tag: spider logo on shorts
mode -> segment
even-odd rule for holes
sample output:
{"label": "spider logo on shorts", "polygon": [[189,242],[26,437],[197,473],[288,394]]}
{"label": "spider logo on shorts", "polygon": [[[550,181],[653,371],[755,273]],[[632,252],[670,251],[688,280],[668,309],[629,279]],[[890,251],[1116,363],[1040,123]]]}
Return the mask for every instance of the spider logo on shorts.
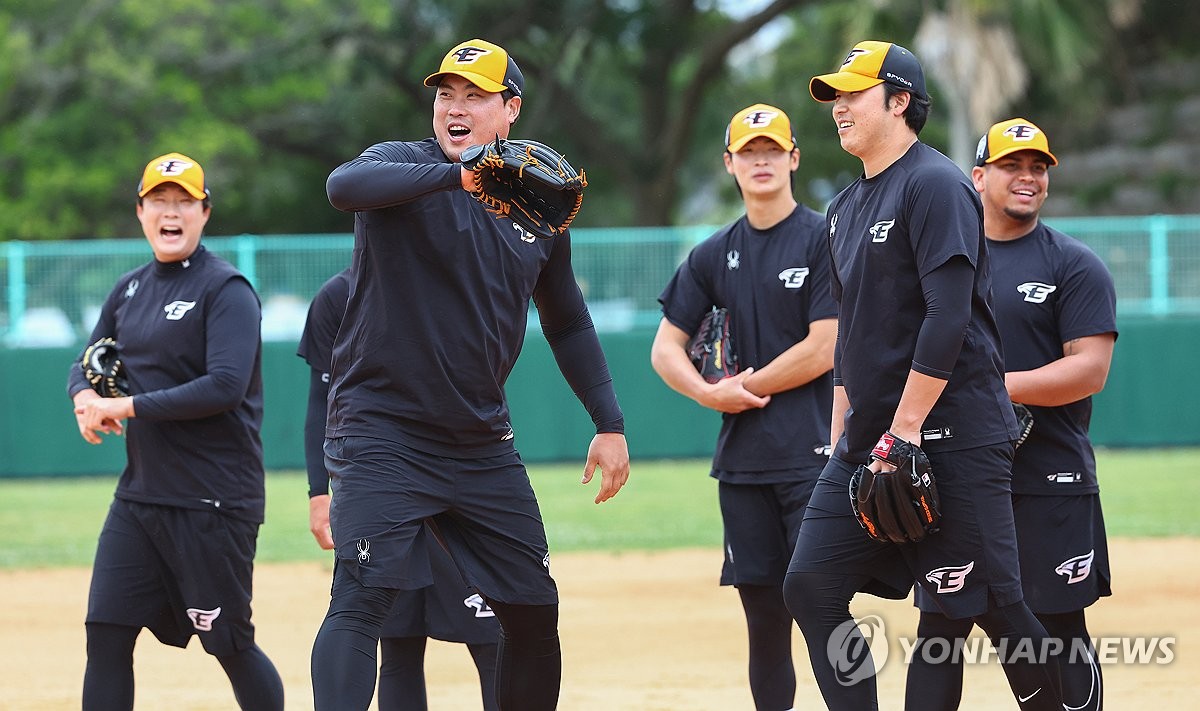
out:
{"label": "spider logo on shorts", "polygon": [[368,563],[370,559],[370,555],[369,551],[370,545],[369,540],[365,539],[359,539],[356,544],[357,554],[359,563],[364,564]]}

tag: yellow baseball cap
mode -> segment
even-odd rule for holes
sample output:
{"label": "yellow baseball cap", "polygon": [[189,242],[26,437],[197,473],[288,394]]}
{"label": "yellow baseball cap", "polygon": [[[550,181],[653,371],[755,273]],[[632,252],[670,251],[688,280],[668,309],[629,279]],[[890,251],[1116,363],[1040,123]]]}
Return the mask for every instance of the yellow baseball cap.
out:
{"label": "yellow baseball cap", "polygon": [[1024,118],[1014,118],[993,125],[979,141],[976,153],[976,166],[984,166],[1012,153],[1024,150],[1032,150],[1042,153],[1049,159],[1050,165],[1057,165],[1058,161],[1050,151],[1046,134],[1036,125]]}
{"label": "yellow baseball cap", "polygon": [[795,149],[795,142],[788,116],[781,110],[773,106],[759,103],[746,108],[734,115],[726,131],[725,141],[727,150],[732,153],[738,151],[754,138],[761,136],[771,138],[787,151]]}
{"label": "yellow baseball cap", "polygon": [[517,96],[522,96],[524,80],[521,72],[508,52],[499,46],[481,39],[473,39],[459,44],[448,52],[443,59],[438,70],[424,79],[424,86],[436,87],[443,74],[454,74],[464,78],[486,91],[497,93],[507,90],[511,91]]}
{"label": "yellow baseball cap", "polygon": [[819,102],[834,102],[837,92],[856,92],[868,89],[885,82],[910,92],[923,99],[928,99],[923,72],[920,64],[910,51],[896,44],[871,40],[860,42],[850,51],[837,72],[813,77],[810,82],[810,95]]}
{"label": "yellow baseball cap", "polygon": [[138,188],[138,198],[143,197],[155,188],[164,183],[175,183],[185,189],[192,197],[202,200],[210,196],[206,187],[204,171],[198,162],[180,153],[169,153],[151,160],[146,166]]}

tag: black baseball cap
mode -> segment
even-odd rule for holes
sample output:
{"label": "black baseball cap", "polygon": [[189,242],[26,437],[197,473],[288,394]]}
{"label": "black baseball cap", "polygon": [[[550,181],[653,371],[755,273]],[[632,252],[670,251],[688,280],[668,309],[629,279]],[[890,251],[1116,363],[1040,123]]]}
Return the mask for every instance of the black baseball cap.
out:
{"label": "black baseball cap", "polygon": [[912,93],[919,98],[928,100],[922,67],[910,51],[896,44],[878,41],[858,42],[848,54],[837,72],[813,77],[810,82],[810,95],[819,102],[834,102],[837,92],[853,92],[865,90],[885,82]]}

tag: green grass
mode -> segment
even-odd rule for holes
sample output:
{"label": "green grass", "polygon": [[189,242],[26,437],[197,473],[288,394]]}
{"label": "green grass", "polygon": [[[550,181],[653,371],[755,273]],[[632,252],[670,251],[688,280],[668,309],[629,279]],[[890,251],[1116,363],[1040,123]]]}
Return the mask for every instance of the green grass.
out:
{"label": "green grass", "polygon": [[[600,505],[592,503],[599,484],[580,485],[582,465],[534,465],[529,472],[539,498],[551,545],[554,552],[658,550],[685,547],[717,547],[722,541],[715,482],[708,476],[707,461],[681,460],[635,462],[629,485],[614,499]],[[111,478],[0,480],[0,569],[89,565],[115,483]],[[1193,514],[1194,502],[1200,499],[1200,449],[1108,450],[1097,452],[1106,520],[1109,536],[1200,536],[1200,521]],[[327,560],[329,554],[318,549],[308,531],[306,485],[303,472],[272,472],[267,479],[267,522],[260,531],[258,560],[265,562]]]}

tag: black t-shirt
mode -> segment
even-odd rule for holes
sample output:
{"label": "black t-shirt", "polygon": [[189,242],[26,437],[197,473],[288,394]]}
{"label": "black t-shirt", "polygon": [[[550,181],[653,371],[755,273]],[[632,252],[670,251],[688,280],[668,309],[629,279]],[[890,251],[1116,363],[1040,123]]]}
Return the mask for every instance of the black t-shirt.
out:
{"label": "black t-shirt", "polygon": [[[363,436],[395,441],[431,454],[461,458],[497,455],[513,449],[514,438],[504,386],[524,343],[531,297],[537,307],[543,331],[552,347],[567,342],[588,355],[589,368],[564,373],[577,395],[598,387],[612,390],[611,379],[572,267],[570,234],[544,240],[534,238],[509,219],[497,216],[461,188],[459,164],[450,162],[432,137],[420,142],[381,142],[332,172],[328,181],[329,199],[336,208],[355,212],[355,241],[350,292],[345,319],[333,349],[328,437]],[[591,416],[600,431],[613,431],[623,421],[614,394]]]}
{"label": "black t-shirt", "polygon": [[889,428],[913,363],[917,337],[927,312],[921,279],[954,257],[965,257],[975,269],[970,320],[947,385],[922,426],[922,447],[930,451],[959,450],[1016,439],[1016,422],[1004,385],[999,337],[990,304],[990,279],[980,200],[969,180],[952,161],[919,141],[902,157],[874,178],[862,177],[837,195],[826,212],[833,263],[833,294],[839,305],[839,330],[834,383],[844,386],[849,403],[844,433],[833,455],[851,462],[865,461],[881,434]]}
{"label": "black t-shirt", "polygon": [[[216,509],[247,520],[263,522],[265,492],[261,437],[262,405],[260,305],[252,286],[232,265],[201,247],[187,260],[171,263],[153,261],[120,277],[104,304],[90,339],[115,338],[134,402],[136,416],[128,420],[126,430],[127,465],[117,485],[115,497],[127,500],[200,509]],[[79,368],[73,365],[68,380],[68,395],[89,387]]]}
{"label": "black t-shirt", "polygon": [[[740,368],[760,368],[808,336],[810,322],[837,316],[830,290],[830,269],[823,216],[805,206],[798,206],[789,217],[767,230],[753,229],[744,216],[695,247],[659,297],[666,319],[685,332],[693,333],[712,306],[729,308],[731,327]],[[724,415],[713,464],[724,479],[743,473],[824,466],[828,455],[833,374],[827,373],[800,387],[775,394],[765,408]]]}
{"label": "black t-shirt", "polygon": [[297,355],[304,359],[312,369],[324,373],[327,381],[332,359],[332,348],[345,313],[350,289],[350,270],[347,268],[330,278],[323,284],[310,305],[304,328],[298,346]]}
{"label": "black t-shirt", "polygon": [[[1004,347],[1006,371],[1023,371],[1038,368],[1063,357],[1063,344],[1076,338],[1116,332],[1116,295],[1112,277],[1103,262],[1082,243],[1041,223],[1029,234],[1013,241],[988,241],[993,267],[993,301]],[[1088,435],[1093,402],[1090,397],[1060,407],[1030,407],[1035,424],[1028,439],[1017,451],[1013,466],[1013,492],[1025,494],[1078,494],[1098,492],[1094,454]]]}

